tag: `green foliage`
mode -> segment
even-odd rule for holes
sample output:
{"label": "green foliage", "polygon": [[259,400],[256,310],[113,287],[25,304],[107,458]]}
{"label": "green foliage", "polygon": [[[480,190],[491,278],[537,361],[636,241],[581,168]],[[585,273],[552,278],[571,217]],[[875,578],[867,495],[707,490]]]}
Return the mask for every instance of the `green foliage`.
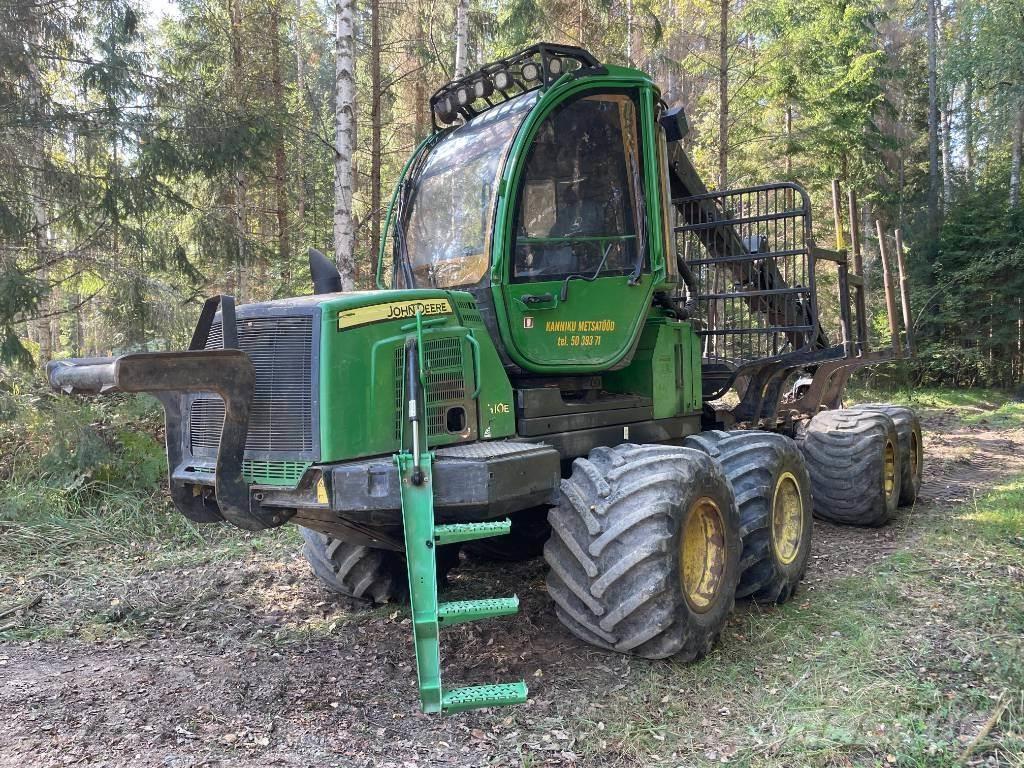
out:
{"label": "green foliage", "polygon": [[37,512],[40,503],[67,516],[90,507],[102,508],[106,500],[116,497],[129,504],[144,505],[165,486],[166,460],[161,438],[162,410],[158,402],[149,396],[122,396],[89,400],[74,400],[51,394],[34,375],[5,370],[0,396],[0,519],[14,519]]}
{"label": "green foliage", "polygon": [[32,357],[20,339],[16,325],[20,313],[35,311],[45,291],[45,287],[41,281],[26,274],[12,264],[0,260],[0,364],[18,364],[24,366],[32,364]]}

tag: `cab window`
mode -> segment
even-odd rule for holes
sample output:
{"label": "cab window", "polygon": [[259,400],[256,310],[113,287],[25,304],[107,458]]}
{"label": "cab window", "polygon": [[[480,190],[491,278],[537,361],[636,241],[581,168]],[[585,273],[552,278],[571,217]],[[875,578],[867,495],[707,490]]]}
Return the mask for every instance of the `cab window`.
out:
{"label": "cab window", "polygon": [[643,259],[641,173],[637,107],[633,99],[624,93],[591,94],[562,104],[545,119],[534,138],[521,175],[515,223],[513,281],[524,282],[558,279],[571,275],[602,276],[629,274],[639,269]]}

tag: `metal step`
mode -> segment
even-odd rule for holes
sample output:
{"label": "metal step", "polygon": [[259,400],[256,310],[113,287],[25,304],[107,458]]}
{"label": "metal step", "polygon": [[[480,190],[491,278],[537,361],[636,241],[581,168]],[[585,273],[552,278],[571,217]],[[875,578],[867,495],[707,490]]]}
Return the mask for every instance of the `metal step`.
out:
{"label": "metal step", "polygon": [[526,703],[528,695],[528,689],[524,682],[520,682],[473,686],[455,689],[445,692],[442,701],[442,710],[446,713],[453,713],[485,707],[516,705]]}
{"label": "metal step", "polygon": [[519,600],[517,596],[512,597],[455,601],[438,604],[437,615],[438,623],[442,627],[493,617],[511,615],[517,613],[519,609]]}
{"label": "metal step", "polygon": [[511,520],[506,519],[501,521],[449,524],[435,526],[433,530],[434,534],[434,541],[439,544],[451,544],[509,534],[511,527]]}

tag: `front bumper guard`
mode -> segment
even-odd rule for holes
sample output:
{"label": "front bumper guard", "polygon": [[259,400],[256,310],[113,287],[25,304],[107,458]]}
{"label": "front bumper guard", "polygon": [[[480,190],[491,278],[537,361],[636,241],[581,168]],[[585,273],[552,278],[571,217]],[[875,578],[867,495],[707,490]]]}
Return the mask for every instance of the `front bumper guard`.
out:
{"label": "front bumper guard", "polygon": [[171,495],[177,509],[195,522],[228,522],[240,528],[255,531],[284,524],[290,515],[282,509],[264,509],[255,498],[242,472],[250,409],[255,386],[255,371],[247,353],[238,349],[194,349],[189,351],[129,354],[114,358],[85,358],[49,362],[46,369],[50,387],[65,394],[111,394],[119,392],[147,392],[161,401],[165,412],[167,458],[170,473],[182,462],[182,395],[191,392],[213,392],[221,397],[225,405],[225,416],[217,455],[212,496],[200,486],[170,480]]}

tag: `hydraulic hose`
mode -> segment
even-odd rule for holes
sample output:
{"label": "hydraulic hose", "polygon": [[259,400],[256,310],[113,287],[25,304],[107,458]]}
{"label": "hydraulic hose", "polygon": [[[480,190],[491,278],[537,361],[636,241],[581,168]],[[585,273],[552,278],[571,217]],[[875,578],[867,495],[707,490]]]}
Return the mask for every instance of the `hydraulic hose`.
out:
{"label": "hydraulic hose", "polygon": [[691,268],[681,254],[677,254],[677,263],[680,274],[683,280],[686,291],[686,297],[682,307],[677,309],[680,319],[688,319],[694,316],[698,307],[698,299],[699,291],[696,278]]}

